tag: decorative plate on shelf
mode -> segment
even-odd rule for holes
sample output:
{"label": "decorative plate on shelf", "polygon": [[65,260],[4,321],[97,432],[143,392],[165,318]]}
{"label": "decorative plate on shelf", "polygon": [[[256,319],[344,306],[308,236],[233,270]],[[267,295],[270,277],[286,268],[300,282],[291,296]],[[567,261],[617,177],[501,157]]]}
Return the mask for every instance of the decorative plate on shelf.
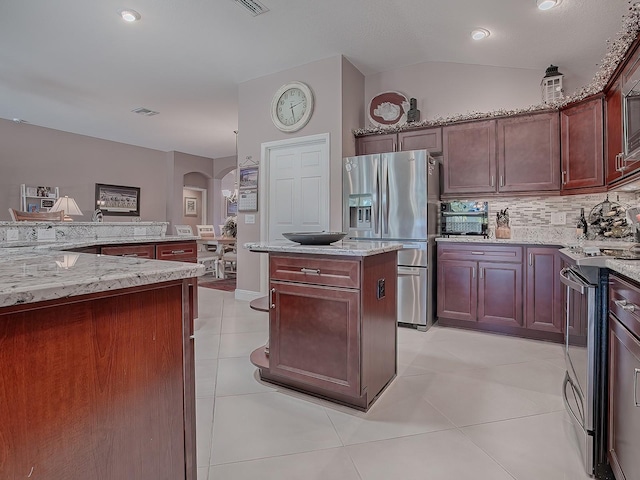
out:
{"label": "decorative plate on shelf", "polygon": [[368,114],[370,122],[375,126],[383,128],[406,124],[407,120],[407,113],[410,107],[409,101],[406,96],[401,93],[394,91],[387,91],[374,96],[369,103]]}
{"label": "decorative plate on shelf", "polygon": [[346,232],[290,232],[281,234],[287,239],[302,245],[328,245],[340,240],[346,236]]}

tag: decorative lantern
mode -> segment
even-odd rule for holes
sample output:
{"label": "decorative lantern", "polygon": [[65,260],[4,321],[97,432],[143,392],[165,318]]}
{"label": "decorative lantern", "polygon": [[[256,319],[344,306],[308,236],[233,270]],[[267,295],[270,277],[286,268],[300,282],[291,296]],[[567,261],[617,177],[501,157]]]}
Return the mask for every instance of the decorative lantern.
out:
{"label": "decorative lantern", "polygon": [[558,66],[550,65],[546,70],[544,78],[542,79],[541,86],[542,99],[543,103],[548,104],[554,103],[562,98],[564,90],[563,87],[563,74],[558,71]]}

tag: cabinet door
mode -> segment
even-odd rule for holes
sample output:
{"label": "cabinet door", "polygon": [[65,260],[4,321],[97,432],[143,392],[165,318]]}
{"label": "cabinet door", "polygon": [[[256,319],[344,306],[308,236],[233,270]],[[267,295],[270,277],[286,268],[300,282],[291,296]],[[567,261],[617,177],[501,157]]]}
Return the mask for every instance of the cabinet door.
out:
{"label": "cabinet door", "polygon": [[139,245],[111,246],[105,246],[101,248],[101,254],[106,255],[122,256],[144,258],[151,259],[155,259],[155,245],[141,244]]}
{"label": "cabinet door", "polygon": [[562,302],[563,291],[559,276],[561,260],[557,248],[541,247],[528,247],[526,251],[527,264],[526,269],[525,304],[524,316],[526,328],[535,330],[562,333],[563,329]]}
{"label": "cabinet door", "polygon": [[606,129],[605,135],[606,137],[606,182],[607,186],[623,176],[622,169],[623,166],[619,157],[623,151],[622,103],[621,79],[618,79],[607,93],[605,99]]}
{"label": "cabinet door", "polygon": [[489,120],[449,126],[443,128],[443,176],[444,180],[443,193],[449,194],[491,193],[496,192],[496,120]]}
{"label": "cabinet door", "polygon": [[474,261],[458,260],[439,260],[437,270],[438,281],[437,308],[437,314],[440,317],[475,322],[477,315],[477,301],[478,293],[476,276],[478,263]]}
{"label": "cabinet door", "polygon": [[497,120],[498,156],[498,188],[499,192],[526,191],[551,191],[560,189],[560,149],[559,116],[557,112],[553,112]]}
{"label": "cabinet door", "polygon": [[580,103],[561,111],[561,122],[563,190],[600,186],[604,185],[603,160],[603,100],[601,96]]}
{"label": "cabinet door", "polygon": [[523,326],[522,280],[522,263],[479,262],[478,289],[478,323],[482,323],[506,326]]}
{"label": "cabinet door", "polygon": [[359,319],[360,313],[360,295],[357,290],[341,289],[311,285],[271,282],[270,286],[275,307],[270,313],[270,325],[269,370],[271,374],[278,375],[312,386],[351,396],[359,396],[361,367],[359,351],[360,339]]}
{"label": "cabinet door", "polygon": [[366,155],[392,152],[397,151],[397,136],[394,132],[393,134],[370,135],[371,136],[358,137],[356,140],[356,155]]}
{"label": "cabinet door", "polygon": [[438,154],[442,152],[442,127],[412,131],[400,132],[398,134],[398,151],[405,151],[425,149],[432,154]]}
{"label": "cabinet door", "polygon": [[609,431],[608,446],[608,457],[616,478],[629,480],[640,478],[640,458],[638,454],[640,445],[640,341],[635,337],[619,322],[615,316],[609,315]]}

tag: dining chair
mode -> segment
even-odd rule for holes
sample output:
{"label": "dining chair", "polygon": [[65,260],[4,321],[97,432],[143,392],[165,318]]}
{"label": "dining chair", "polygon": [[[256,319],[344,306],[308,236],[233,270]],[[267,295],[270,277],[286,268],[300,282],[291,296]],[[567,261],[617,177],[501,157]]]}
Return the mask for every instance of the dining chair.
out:
{"label": "dining chair", "polygon": [[[197,253],[197,262],[205,266],[205,273],[212,273],[217,278],[219,274],[219,255],[214,251],[210,251],[205,249],[201,249],[199,244],[198,246]],[[193,236],[193,231],[191,225],[176,225],[174,226],[177,236]]]}

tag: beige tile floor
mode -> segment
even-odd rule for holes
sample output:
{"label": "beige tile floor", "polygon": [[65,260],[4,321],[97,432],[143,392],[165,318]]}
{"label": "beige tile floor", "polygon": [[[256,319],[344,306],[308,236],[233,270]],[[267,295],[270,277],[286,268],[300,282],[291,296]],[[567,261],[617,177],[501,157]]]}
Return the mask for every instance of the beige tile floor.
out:
{"label": "beige tile floor", "polygon": [[560,394],[564,371],[561,345],[437,327],[425,332],[399,328],[398,376],[367,414],[261,382],[249,360],[249,353],[267,340],[267,315],[250,309],[247,302],[234,300],[234,293],[199,288],[199,318],[196,322],[196,393],[198,480],[387,480],[391,478],[430,480],[588,480],[583,470]]}

